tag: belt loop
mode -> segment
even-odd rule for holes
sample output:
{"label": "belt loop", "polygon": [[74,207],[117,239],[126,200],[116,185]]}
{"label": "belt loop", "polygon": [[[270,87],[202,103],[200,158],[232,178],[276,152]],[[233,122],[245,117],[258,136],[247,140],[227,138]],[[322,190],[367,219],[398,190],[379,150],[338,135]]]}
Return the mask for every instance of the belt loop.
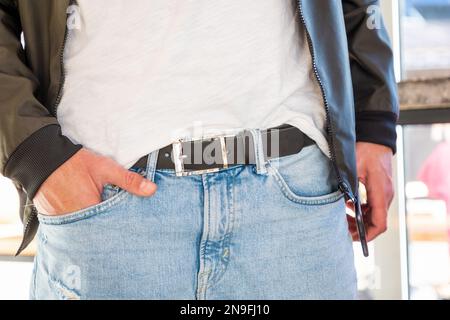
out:
{"label": "belt loop", "polygon": [[147,179],[153,181],[154,183],[154,178],[157,165],[159,150],[154,150],[156,151],[151,152],[148,156],[146,171],[146,175]]}
{"label": "belt loop", "polygon": [[253,140],[253,144],[256,168],[257,172],[257,174],[263,175],[267,175],[268,171],[266,167],[266,161],[265,157],[262,137],[261,132],[259,129],[250,129],[249,132],[251,133]]}

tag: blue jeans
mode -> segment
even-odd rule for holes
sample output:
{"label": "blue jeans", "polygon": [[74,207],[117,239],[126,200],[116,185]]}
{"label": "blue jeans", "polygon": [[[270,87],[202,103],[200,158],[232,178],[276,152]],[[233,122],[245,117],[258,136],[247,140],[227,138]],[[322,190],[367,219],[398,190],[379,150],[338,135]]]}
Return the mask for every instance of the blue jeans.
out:
{"label": "blue jeans", "polygon": [[[258,156],[258,164],[236,166],[214,173],[185,177],[176,177],[173,170],[155,170],[157,151],[150,154],[146,170],[139,172],[158,185],[158,191],[153,197],[145,198],[135,196],[109,185],[105,186],[100,204],[61,217],[39,215],[38,247],[31,287],[31,299],[353,299],[356,295],[356,275],[354,267],[352,243],[347,224],[344,199],[329,160],[314,144],[296,154],[267,161]],[[261,154],[262,146],[256,130],[256,155]]]}

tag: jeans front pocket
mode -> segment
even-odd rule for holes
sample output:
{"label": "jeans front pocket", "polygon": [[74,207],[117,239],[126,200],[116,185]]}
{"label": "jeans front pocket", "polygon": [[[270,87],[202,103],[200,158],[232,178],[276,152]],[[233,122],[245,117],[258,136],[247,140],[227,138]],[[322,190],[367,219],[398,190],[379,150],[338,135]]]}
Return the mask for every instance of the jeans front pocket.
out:
{"label": "jeans front pocket", "polygon": [[292,155],[269,160],[267,168],[270,176],[275,180],[279,190],[285,198],[293,202],[305,205],[323,205],[332,203],[338,201],[344,196],[338,187],[338,182],[331,163],[330,159],[321,151],[317,145],[313,145],[302,149],[299,153]]}
{"label": "jeans front pocket", "polygon": [[39,213],[38,217],[40,224],[54,225],[58,225],[70,223],[89,218],[102,213],[118,205],[128,197],[129,193],[124,190],[118,190],[114,191],[112,186],[106,185],[104,190],[102,193],[102,202],[86,208],[73,212],[61,215],[57,215],[53,216],[45,215]]}
{"label": "jeans front pocket", "polygon": [[[102,201],[99,203],[89,207],[73,212],[65,214],[52,216],[38,213],[38,217],[40,224],[55,225],[61,225],[87,219],[100,214],[107,212],[123,203],[131,194],[115,185],[109,184],[105,184],[101,196]],[[130,170],[138,173],[145,177],[145,171],[134,167],[128,170]]]}

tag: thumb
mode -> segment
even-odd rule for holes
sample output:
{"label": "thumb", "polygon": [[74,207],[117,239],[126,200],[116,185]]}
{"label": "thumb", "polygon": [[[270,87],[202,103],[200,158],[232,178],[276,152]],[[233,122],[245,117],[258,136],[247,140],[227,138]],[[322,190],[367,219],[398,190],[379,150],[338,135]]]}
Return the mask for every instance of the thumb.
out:
{"label": "thumb", "polygon": [[108,182],[117,186],[135,195],[140,196],[150,196],[154,194],[157,188],[156,184],[149,180],[145,178],[139,174],[124,168],[119,165],[115,165],[113,169],[110,169],[108,177]]}

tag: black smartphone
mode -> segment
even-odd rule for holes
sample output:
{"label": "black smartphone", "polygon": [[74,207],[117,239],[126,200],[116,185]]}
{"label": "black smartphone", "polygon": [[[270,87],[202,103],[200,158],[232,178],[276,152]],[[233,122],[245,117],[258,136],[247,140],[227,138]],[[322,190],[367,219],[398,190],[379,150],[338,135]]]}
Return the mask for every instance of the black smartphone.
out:
{"label": "black smartphone", "polygon": [[366,230],[364,222],[363,212],[362,212],[360,200],[359,196],[359,194],[354,203],[355,207],[355,218],[359,237],[362,248],[363,254],[366,257],[370,256],[369,255],[368,245],[367,243]]}

